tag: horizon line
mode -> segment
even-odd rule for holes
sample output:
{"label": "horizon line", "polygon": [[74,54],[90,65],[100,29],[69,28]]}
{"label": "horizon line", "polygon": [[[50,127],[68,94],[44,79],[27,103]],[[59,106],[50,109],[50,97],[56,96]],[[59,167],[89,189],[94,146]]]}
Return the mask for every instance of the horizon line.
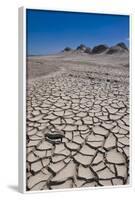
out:
{"label": "horizon line", "polygon": [[[58,51],[54,52],[50,53],[52,52],[48,53],[43,54],[45,53],[41,53],[37,54],[39,53],[35,54],[37,53],[27,54],[26,52],[26,56],[44,56],[48,55],[46,56],[53,55],[60,53],[67,47],[71,48],[73,50],[77,50],[75,49],[81,45],[83,45],[87,47],[92,49],[97,46],[102,45],[106,45],[110,48],[120,43],[124,43],[127,48],[129,49],[129,46],[126,45],[124,41],[120,41],[122,42],[118,42],[113,45],[110,46],[104,43],[100,43],[96,45],[95,45],[92,47],[86,45],[82,43],[81,43],[75,48],[74,48],[70,46],[66,46],[62,49]],[[128,37],[128,42],[130,40]]]}

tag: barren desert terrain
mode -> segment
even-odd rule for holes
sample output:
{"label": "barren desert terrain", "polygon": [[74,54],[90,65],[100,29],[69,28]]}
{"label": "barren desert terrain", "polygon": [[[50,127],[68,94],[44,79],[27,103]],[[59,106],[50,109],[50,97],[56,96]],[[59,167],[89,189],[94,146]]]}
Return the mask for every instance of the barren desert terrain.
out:
{"label": "barren desert terrain", "polygon": [[66,50],[55,55],[43,56],[29,56],[27,59],[27,118],[26,122],[27,126],[27,185],[27,190],[38,190],[57,189],[87,187],[104,186],[124,185],[129,183],[129,52],[103,53],[92,53],[94,54],[85,53],[81,50],[76,51]]}

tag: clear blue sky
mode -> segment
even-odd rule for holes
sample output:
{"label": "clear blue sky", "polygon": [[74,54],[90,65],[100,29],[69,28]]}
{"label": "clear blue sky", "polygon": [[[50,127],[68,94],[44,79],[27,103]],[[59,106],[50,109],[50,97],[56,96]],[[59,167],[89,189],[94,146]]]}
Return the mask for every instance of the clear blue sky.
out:
{"label": "clear blue sky", "polygon": [[26,13],[27,17],[27,24],[26,22],[27,30],[27,54],[32,55],[37,55],[41,54],[42,55],[51,54],[62,51],[66,46],[72,47],[70,48],[75,48],[82,43],[90,47],[92,47],[98,44],[106,44],[110,46],[115,44],[119,42],[124,42],[128,46],[129,40],[128,42],[129,36],[129,16],[114,15],[96,14],[65,12],[57,12],[41,10],[27,9]]}

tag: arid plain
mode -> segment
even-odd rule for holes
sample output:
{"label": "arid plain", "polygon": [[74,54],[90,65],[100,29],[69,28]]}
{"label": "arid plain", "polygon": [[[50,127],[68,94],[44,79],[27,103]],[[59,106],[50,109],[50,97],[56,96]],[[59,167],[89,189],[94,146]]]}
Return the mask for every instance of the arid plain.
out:
{"label": "arid plain", "polygon": [[27,100],[26,104],[27,108],[27,139],[26,149],[27,169],[27,190],[38,190],[57,189],[72,188],[106,186],[124,185],[129,183],[129,50],[121,43],[113,47],[109,48],[103,45],[98,46],[92,50],[81,45],[75,50],[68,48],[57,54],[46,56],[29,56],[27,59]]}

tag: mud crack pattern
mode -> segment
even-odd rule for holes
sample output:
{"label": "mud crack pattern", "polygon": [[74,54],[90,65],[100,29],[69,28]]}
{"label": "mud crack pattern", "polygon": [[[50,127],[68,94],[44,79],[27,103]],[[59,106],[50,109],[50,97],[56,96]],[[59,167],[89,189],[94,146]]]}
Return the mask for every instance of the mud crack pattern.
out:
{"label": "mud crack pattern", "polygon": [[114,77],[110,80],[106,74],[96,77],[91,73],[73,71],[71,72],[63,72],[47,77],[34,80],[28,83],[27,92],[27,166],[27,190],[43,190],[65,188],[88,187],[104,186],[123,185],[128,183],[129,175],[129,114],[128,83],[124,82],[124,78],[120,77]]}

